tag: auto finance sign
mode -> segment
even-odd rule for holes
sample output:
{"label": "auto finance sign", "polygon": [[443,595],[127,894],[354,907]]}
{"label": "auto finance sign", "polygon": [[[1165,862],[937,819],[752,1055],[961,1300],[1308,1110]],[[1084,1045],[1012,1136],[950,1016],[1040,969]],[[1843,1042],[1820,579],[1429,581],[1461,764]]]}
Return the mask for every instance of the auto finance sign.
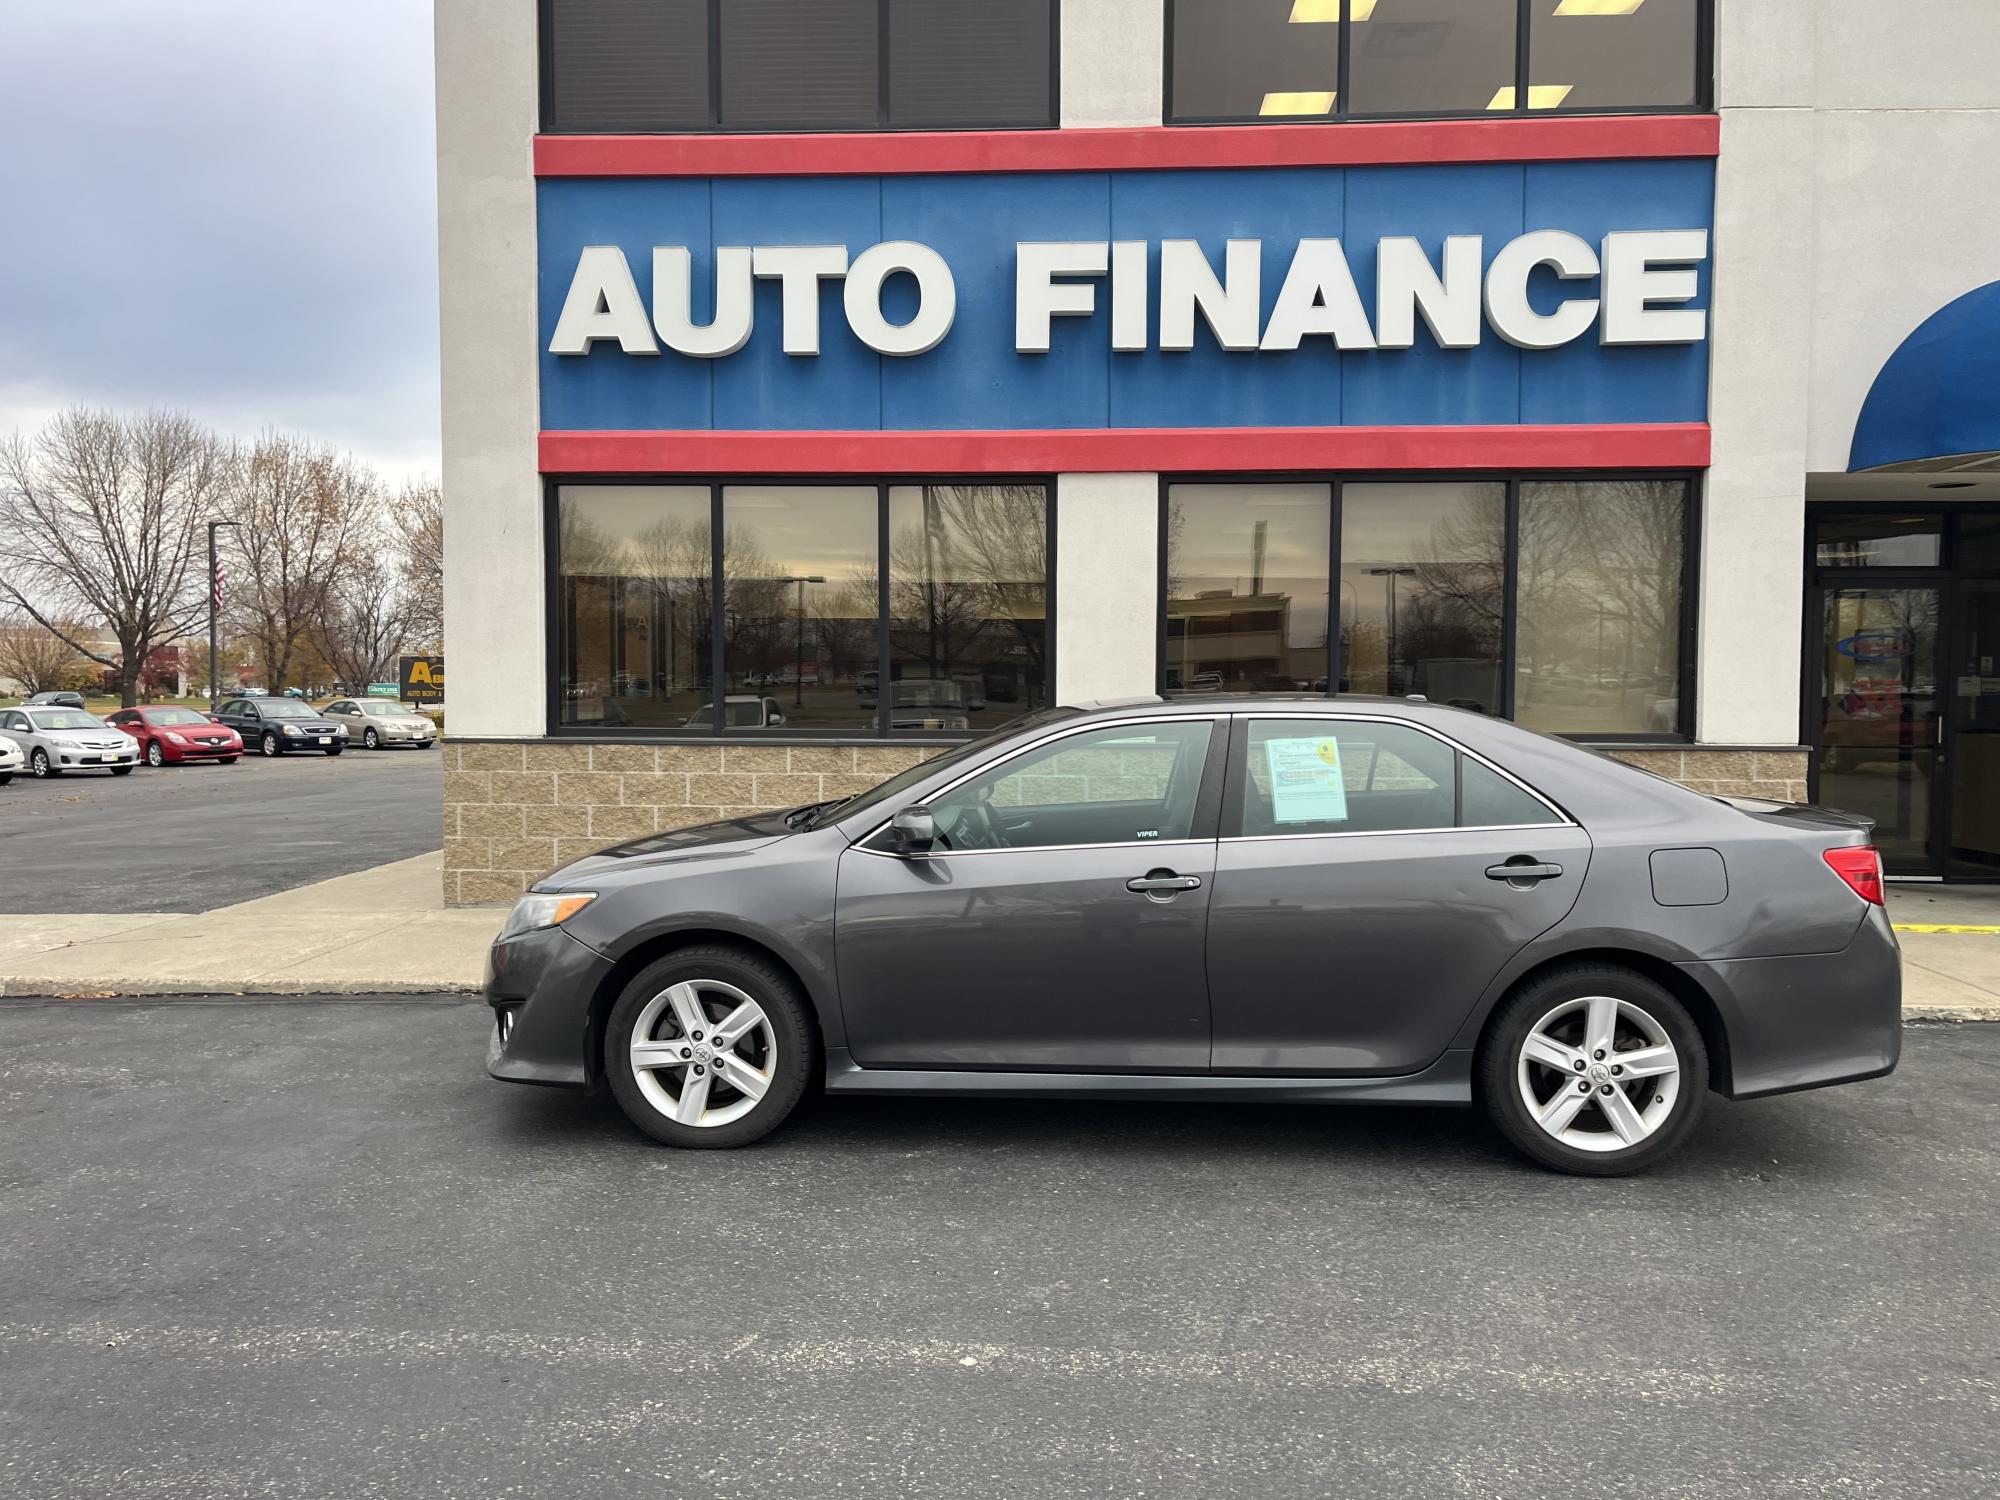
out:
{"label": "auto finance sign", "polygon": [[1666,162],[782,180],[549,180],[540,185],[543,423],[546,428],[901,428],[1691,420],[1705,417],[1712,163]]}

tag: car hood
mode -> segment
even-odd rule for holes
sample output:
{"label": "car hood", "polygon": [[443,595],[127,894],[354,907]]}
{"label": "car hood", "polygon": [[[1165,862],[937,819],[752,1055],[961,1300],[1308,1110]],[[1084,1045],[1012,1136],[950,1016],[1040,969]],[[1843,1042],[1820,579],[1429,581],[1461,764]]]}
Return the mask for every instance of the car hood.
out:
{"label": "car hood", "polygon": [[649,835],[607,848],[563,867],[536,884],[536,889],[546,891],[576,888],[602,876],[679,864],[692,864],[750,856],[793,834],[785,824],[783,812],[768,812]]}
{"label": "car hood", "polygon": [[108,746],[124,748],[131,744],[131,737],[121,730],[113,728],[102,730],[42,730],[38,732],[40,738],[54,745],[74,748]]}

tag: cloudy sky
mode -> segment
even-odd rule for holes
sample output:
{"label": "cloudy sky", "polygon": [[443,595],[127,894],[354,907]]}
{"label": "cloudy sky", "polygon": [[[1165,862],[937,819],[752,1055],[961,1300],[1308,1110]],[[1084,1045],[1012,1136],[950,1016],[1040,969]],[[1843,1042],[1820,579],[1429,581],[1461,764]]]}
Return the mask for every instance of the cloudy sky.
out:
{"label": "cloudy sky", "polygon": [[181,407],[233,436],[275,427],[319,437],[400,479],[438,469],[437,315],[430,0],[0,0],[5,56],[0,108],[0,434],[33,427],[64,404]]}

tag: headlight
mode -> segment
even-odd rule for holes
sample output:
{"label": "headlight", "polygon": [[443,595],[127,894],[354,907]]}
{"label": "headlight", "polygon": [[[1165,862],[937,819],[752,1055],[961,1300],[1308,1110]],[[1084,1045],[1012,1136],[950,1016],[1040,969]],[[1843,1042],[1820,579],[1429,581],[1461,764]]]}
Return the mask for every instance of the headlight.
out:
{"label": "headlight", "polygon": [[178,732],[168,731],[165,737],[172,743],[179,745],[184,745],[189,742]]}
{"label": "headlight", "polygon": [[342,725],[334,725],[334,733],[336,737],[345,738],[348,736],[348,730],[346,726]]}
{"label": "headlight", "polygon": [[530,893],[521,897],[510,913],[499,935],[501,940],[540,928],[561,925],[595,899],[595,893],[577,892],[573,893]]}
{"label": "headlight", "polygon": [[286,724],[282,726],[282,733],[289,737],[300,737],[301,731],[296,725],[290,724]]}

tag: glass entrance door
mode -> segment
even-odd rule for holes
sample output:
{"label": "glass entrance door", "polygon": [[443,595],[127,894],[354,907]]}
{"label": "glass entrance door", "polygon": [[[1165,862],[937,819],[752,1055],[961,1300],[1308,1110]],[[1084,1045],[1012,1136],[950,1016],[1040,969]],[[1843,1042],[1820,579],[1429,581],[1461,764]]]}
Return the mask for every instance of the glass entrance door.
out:
{"label": "glass entrance door", "polygon": [[[1940,625],[1942,588],[1870,582],[1821,588],[1816,801],[1874,818],[1876,844],[1890,873],[1933,874],[1940,872],[1938,828],[1942,728]],[[2000,694],[1995,694],[1994,729],[2000,732]]]}
{"label": "glass entrance door", "polygon": [[1946,750],[1949,758],[1948,873],[1961,878],[2000,879],[2000,579],[1966,579],[1956,585],[1949,632],[1952,643],[1946,710]]}

